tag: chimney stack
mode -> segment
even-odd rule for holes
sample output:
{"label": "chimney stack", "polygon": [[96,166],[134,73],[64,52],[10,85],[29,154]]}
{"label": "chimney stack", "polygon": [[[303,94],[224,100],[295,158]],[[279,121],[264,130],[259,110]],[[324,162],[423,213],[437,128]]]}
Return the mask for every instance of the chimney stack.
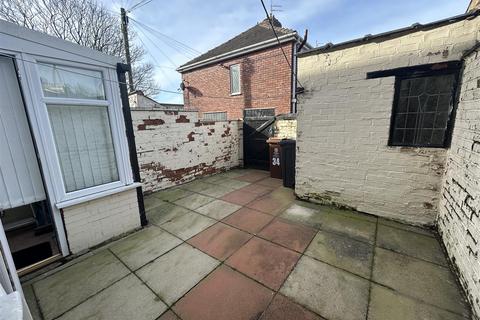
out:
{"label": "chimney stack", "polygon": [[467,13],[471,13],[472,12],[480,9],[480,0],[471,0],[471,1],[467,10]]}

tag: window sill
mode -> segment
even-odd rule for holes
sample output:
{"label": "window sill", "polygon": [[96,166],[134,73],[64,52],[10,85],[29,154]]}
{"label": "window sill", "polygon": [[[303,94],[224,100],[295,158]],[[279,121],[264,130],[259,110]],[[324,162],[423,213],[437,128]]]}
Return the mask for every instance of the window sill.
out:
{"label": "window sill", "polygon": [[60,202],[56,204],[57,209],[62,209],[76,205],[101,198],[126,191],[142,186],[141,183],[136,182],[131,184],[108,190],[96,193],[86,196],[73,199]]}
{"label": "window sill", "polygon": [[238,96],[242,95],[241,91],[240,93],[231,93],[230,96]]}

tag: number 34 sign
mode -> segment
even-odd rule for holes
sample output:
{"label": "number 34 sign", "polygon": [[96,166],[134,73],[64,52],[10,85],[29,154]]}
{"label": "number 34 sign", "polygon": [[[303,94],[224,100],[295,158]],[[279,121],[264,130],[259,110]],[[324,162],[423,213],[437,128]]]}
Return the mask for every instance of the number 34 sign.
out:
{"label": "number 34 sign", "polygon": [[274,150],[272,156],[272,165],[275,166],[280,166],[280,153],[278,148],[274,148]]}

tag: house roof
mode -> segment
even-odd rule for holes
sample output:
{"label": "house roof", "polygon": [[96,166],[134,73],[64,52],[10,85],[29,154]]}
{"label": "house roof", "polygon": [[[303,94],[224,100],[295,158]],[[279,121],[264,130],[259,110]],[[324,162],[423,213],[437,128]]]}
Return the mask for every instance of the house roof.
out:
{"label": "house roof", "polygon": [[328,43],[324,46],[318,47],[299,53],[299,56],[307,56],[315,54],[320,54],[349,48],[370,43],[382,42],[385,41],[419,31],[426,31],[450,24],[458,22],[463,20],[476,18],[480,13],[480,9],[472,12],[467,13],[425,24],[416,23],[408,27],[385,32],[374,35],[367,35],[363,37],[343,42],[336,44]]}
{"label": "house roof", "polygon": [[[276,41],[276,39],[268,19],[266,18],[261,22],[222,44],[195,58],[180,66],[177,70],[181,72],[202,66],[202,62],[216,62],[230,58],[228,54],[245,48],[253,47],[258,44],[264,43],[270,40]],[[289,36],[288,41],[298,40],[299,38],[295,30],[282,27],[281,22],[272,15],[272,22],[278,37],[283,39]],[[276,45],[276,42],[272,41],[272,45]]]}

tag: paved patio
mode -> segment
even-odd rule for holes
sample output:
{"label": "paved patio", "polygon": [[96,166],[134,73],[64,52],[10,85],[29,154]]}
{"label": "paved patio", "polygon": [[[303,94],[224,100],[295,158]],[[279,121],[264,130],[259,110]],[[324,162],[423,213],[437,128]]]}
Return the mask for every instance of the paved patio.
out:
{"label": "paved patio", "polygon": [[381,320],[438,319],[451,320],[470,319],[470,313],[435,236],[429,231],[362,214],[312,204],[296,200],[291,189],[283,188],[280,180],[269,178],[267,172],[251,170],[233,170],[148,196],[145,200],[150,226],[125,238],[79,258],[24,285],[25,294],[36,319],[178,319],[189,320],[312,319],[347,320],[368,319]]}

